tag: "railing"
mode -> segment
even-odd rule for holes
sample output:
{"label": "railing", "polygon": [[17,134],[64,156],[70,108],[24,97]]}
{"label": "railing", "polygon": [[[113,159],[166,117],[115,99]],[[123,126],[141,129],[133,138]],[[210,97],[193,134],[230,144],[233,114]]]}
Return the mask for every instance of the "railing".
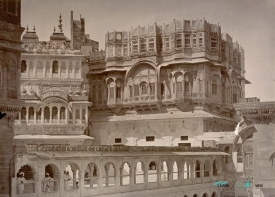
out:
{"label": "railing", "polygon": [[118,151],[127,152],[143,152],[150,151],[155,152],[159,151],[176,152],[178,151],[183,152],[222,152],[222,150],[218,148],[206,147],[185,147],[181,146],[177,147],[169,147],[147,146],[121,146],[103,145],[99,146],[85,145],[56,145],[48,144],[46,145],[33,145],[17,146],[15,147],[15,151],[16,153],[29,151],[29,152],[36,151],[89,151],[93,152],[100,151],[108,151],[110,152],[115,151],[120,152]]}
{"label": "railing", "polygon": [[84,188],[97,188],[98,186],[98,177],[86,177],[88,178],[84,178]]}
{"label": "railing", "polygon": [[41,181],[41,185],[42,183],[41,188],[42,192],[57,192],[59,189],[59,181],[57,180],[49,180],[45,181]]}
{"label": "railing", "polygon": [[[27,180],[23,185],[23,188],[20,184],[22,183],[17,183],[17,192],[15,193],[20,194],[30,194],[35,193],[35,182],[31,180]],[[25,195],[23,196],[28,196],[26,195]]]}

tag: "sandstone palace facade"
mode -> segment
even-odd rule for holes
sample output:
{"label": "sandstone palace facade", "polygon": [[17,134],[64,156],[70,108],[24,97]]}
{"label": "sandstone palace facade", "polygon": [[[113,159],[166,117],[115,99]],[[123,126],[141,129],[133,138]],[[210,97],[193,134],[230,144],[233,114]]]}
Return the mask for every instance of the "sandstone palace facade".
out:
{"label": "sandstone palace facade", "polygon": [[[24,51],[20,57],[21,48],[17,49],[14,61],[8,69],[1,63],[2,72],[7,72],[14,67],[13,77],[21,77],[16,81],[7,79],[8,74],[2,73],[4,93],[10,85],[11,98],[5,93],[4,96],[15,102],[10,109],[8,103],[0,107],[6,110],[8,119],[2,119],[8,127],[9,117],[14,119],[14,145],[15,156],[6,154],[8,159],[12,159],[14,166],[11,175],[11,196],[19,197],[105,196],[116,197],[120,196],[193,197],[246,196],[252,191],[252,185],[244,190],[245,185],[253,181],[253,151],[249,148],[253,134],[257,131],[252,121],[242,117],[245,108],[235,103],[245,102],[245,84],[250,84],[245,78],[245,60],[243,48],[226,33],[222,33],[220,24],[212,24],[204,19],[190,20],[175,20],[167,24],[154,24],[132,28],[128,31],[112,31],[105,34],[105,50],[99,50],[99,43],[89,38],[85,31],[85,19],[75,20],[71,11],[70,30],[71,39],[63,33],[62,15],[59,16],[59,22],[48,41],[40,41],[35,29],[31,30],[27,27],[22,39]],[[18,188],[17,178],[20,173],[26,178],[22,195]],[[238,137],[233,133],[239,120],[241,123]],[[226,188],[216,183],[223,180],[230,186]],[[1,131],[1,137],[9,135]],[[45,179],[47,173],[52,179]],[[18,31],[22,31],[17,22]],[[17,86],[11,86],[16,82]],[[24,105],[19,101],[20,97]]]}

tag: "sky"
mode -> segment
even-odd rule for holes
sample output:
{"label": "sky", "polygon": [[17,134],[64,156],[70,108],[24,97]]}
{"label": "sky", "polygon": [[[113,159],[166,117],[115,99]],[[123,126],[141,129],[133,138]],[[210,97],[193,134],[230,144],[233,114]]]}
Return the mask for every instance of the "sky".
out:
{"label": "sky", "polygon": [[275,0],[21,0],[21,25],[26,28],[28,24],[30,30],[32,30],[34,25],[40,41],[48,41],[50,36],[53,32],[53,28],[58,26],[59,15],[62,15],[63,32],[70,39],[70,14],[73,10],[74,20],[79,20],[80,16],[85,19],[85,28],[86,34],[90,34],[90,38],[99,42],[100,49],[104,49],[105,41],[105,34],[109,31],[126,31],[133,27],[156,23],[160,24],[172,22],[175,19],[191,19],[204,18],[213,24],[220,24],[222,31],[227,33],[245,49],[245,65],[246,71],[245,78],[253,84],[246,85],[245,97],[258,97],[262,101],[275,101]]}

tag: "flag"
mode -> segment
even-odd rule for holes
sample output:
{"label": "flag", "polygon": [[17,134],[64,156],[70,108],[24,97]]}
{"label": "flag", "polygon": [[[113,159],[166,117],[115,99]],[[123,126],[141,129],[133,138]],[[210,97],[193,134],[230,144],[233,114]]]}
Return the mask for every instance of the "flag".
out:
{"label": "flag", "polygon": [[239,121],[235,129],[234,134],[238,136],[239,132],[238,130],[239,130],[240,123]]}

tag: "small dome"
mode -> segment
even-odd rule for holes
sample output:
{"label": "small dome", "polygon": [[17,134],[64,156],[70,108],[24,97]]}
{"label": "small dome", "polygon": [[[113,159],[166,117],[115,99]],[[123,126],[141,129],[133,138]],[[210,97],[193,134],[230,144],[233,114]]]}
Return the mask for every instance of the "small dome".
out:
{"label": "small dome", "polygon": [[88,92],[84,89],[81,93],[82,96],[87,96],[88,94]]}
{"label": "small dome", "polygon": [[71,88],[68,92],[68,95],[72,95],[73,94],[73,90]]}
{"label": "small dome", "polygon": [[25,88],[23,87],[21,91],[22,96],[23,95],[27,94],[27,92]]}
{"label": "small dome", "polygon": [[50,40],[53,41],[66,41],[67,39],[64,35],[64,33],[60,32],[55,32],[50,36]]}
{"label": "small dome", "polygon": [[37,35],[35,31],[35,26],[32,32],[31,31],[27,31],[29,30],[27,26],[27,30],[26,32],[23,36],[22,38],[22,42],[33,42],[37,41],[38,42],[39,40]]}
{"label": "small dome", "polygon": [[78,88],[74,93],[75,96],[80,96],[80,90]]}

